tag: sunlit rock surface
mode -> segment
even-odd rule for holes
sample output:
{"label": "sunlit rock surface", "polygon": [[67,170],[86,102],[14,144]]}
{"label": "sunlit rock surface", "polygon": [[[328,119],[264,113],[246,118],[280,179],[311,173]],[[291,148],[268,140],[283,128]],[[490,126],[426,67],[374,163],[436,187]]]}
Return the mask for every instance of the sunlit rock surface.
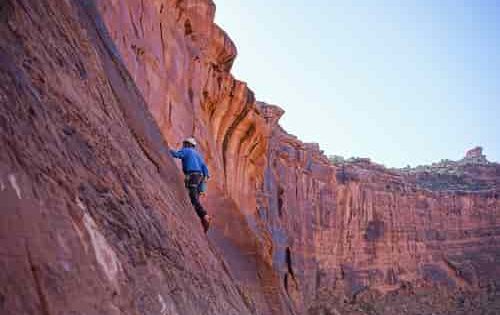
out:
{"label": "sunlit rock surface", "polygon": [[[261,219],[267,223],[273,237],[276,267],[282,274],[283,284],[297,308],[307,307],[314,314],[337,311],[358,314],[355,305],[364,305],[363,312],[377,311],[383,314],[416,314],[435,312],[475,314],[488,310],[498,311],[500,306],[498,294],[500,277],[500,243],[499,164],[488,162],[484,156],[478,161],[467,157],[457,162],[447,161],[417,170],[389,170],[366,159],[352,159],[340,162],[328,162],[316,145],[306,144],[289,135],[280,126],[275,126],[271,142],[261,205]],[[428,295],[425,299],[417,300],[421,295]]]}
{"label": "sunlit rock surface", "polygon": [[140,93],[108,37],[102,20],[91,1],[2,1],[0,15],[0,303],[0,315],[41,314],[251,314],[250,306],[224,266],[223,260],[212,250],[187,198],[175,164],[167,155],[167,146]]}
{"label": "sunlit rock surface", "polygon": [[[479,147],[469,151],[464,159],[413,168],[389,169],[365,159],[328,159],[316,144],[304,143],[278,126],[284,111],[277,106],[257,102],[245,83],[235,79],[230,72],[237,51],[233,42],[213,21],[216,7],[210,0],[38,1],[7,1],[3,2],[0,11],[0,144],[0,265],[0,314],[432,314],[479,314],[483,311],[497,312],[500,275],[499,222],[499,164],[488,161]],[[207,238],[204,234],[182,186],[180,167],[168,155],[168,147],[177,147],[185,136],[196,136],[212,174],[207,197],[202,201],[215,219]]]}

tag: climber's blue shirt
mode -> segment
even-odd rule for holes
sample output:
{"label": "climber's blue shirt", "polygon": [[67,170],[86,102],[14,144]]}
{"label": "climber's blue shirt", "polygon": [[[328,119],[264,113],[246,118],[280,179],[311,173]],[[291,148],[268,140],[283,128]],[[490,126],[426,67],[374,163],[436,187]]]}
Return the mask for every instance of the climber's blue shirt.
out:
{"label": "climber's blue shirt", "polygon": [[184,173],[187,174],[193,172],[201,172],[205,178],[209,176],[207,167],[202,157],[195,149],[186,147],[181,149],[177,151],[173,150],[170,150],[171,155],[174,157],[182,160],[182,168]]}

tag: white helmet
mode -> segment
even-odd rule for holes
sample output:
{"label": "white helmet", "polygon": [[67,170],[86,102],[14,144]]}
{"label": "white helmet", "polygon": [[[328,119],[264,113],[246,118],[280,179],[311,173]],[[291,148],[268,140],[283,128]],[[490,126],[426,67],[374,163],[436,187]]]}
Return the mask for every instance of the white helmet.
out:
{"label": "white helmet", "polygon": [[192,146],[196,146],[197,144],[195,139],[191,137],[187,138],[182,142],[184,143],[188,143],[192,145]]}

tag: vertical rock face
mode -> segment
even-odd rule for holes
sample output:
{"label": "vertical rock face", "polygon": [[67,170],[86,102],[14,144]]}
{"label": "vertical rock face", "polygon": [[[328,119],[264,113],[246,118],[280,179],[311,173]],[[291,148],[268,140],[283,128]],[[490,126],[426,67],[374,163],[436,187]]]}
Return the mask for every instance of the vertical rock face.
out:
{"label": "vertical rock face", "polygon": [[[460,310],[468,315],[491,309],[499,310],[497,292],[500,280],[500,241],[499,164],[473,160],[469,157],[457,162],[448,161],[413,170],[389,170],[366,159],[356,159],[334,163],[329,162],[316,145],[305,144],[285,132],[276,124],[276,120],[270,119],[273,124],[265,180],[260,200],[260,218],[269,229],[273,239],[273,254],[276,270],[281,273],[284,287],[297,310],[320,314],[324,311],[360,314],[356,308],[343,305],[341,300],[360,301],[370,310],[386,314],[393,314],[444,311],[452,313]],[[492,303],[470,302],[486,291]],[[422,294],[430,295],[425,302],[415,302],[412,309],[407,309],[411,303],[404,299],[416,300]],[[265,112],[277,112],[274,106],[268,106]]]}
{"label": "vertical rock face", "polygon": [[214,224],[210,237],[227,261],[234,277],[240,282],[260,313],[286,314],[290,307],[277,275],[272,268],[272,257],[268,254],[269,240],[268,233],[262,233],[257,220],[257,188],[262,186],[270,132],[269,125],[255,100],[253,92],[247,88],[246,83],[237,80],[229,73],[236,54],[236,49],[231,39],[214,22],[215,6],[212,1],[154,1],[127,0],[120,2],[98,1],[98,9],[122,59],[142,94],[163,135],[172,146],[179,145],[183,138],[192,135],[197,139],[208,163],[212,175],[205,203],[210,213],[215,215]]}
{"label": "vertical rock face", "polygon": [[[0,314],[319,314],[455,314],[476,314],[483,310],[496,311],[500,278],[499,164],[488,162],[479,147],[468,152],[464,159],[403,170],[388,169],[364,159],[330,161],[316,144],[304,143],[278,126],[284,110],[255,100],[253,92],[229,73],[237,51],[229,37],[213,21],[216,7],[211,0],[35,1],[9,1],[0,6],[0,211]],[[215,219],[207,241],[186,197],[179,168],[168,155],[167,144],[175,148],[185,136],[195,136],[213,174],[205,203]]]}
{"label": "vertical rock face", "polygon": [[127,0],[120,2],[99,1],[98,7],[117,49],[165,137],[172,146],[179,145],[183,138],[191,135],[197,138],[213,172],[213,183],[211,189],[218,192],[214,197],[222,192],[227,194],[247,214],[255,213],[255,183],[263,182],[259,176],[265,160],[266,140],[265,123],[255,103],[253,92],[248,89],[245,83],[234,79],[230,72],[236,53],[236,48],[230,38],[213,21],[216,7],[212,1],[162,1],[146,2],[138,0]]}
{"label": "vertical rock face", "polygon": [[214,255],[184,193],[184,188],[177,175],[177,168],[167,154],[167,147],[138,89],[122,63],[91,1],[3,1],[0,10],[0,309],[2,314],[251,314],[250,308],[226,270],[220,257]]}

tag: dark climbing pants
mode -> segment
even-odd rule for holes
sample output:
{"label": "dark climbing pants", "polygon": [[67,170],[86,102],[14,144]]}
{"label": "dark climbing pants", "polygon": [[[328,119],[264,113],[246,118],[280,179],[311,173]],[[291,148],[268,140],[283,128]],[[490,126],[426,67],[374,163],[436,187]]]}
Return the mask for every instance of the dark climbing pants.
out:
{"label": "dark climbing pants", "polygon": [[207,213],[201,204],[199,199],[200,195],[200,191],[199,189],[201,184],[203,180],[203,175],[200,173],[192,173],[186,174],[185,181],[185,185],[189,192],[190,199],[193,206],[197,214],[202,219]]}

